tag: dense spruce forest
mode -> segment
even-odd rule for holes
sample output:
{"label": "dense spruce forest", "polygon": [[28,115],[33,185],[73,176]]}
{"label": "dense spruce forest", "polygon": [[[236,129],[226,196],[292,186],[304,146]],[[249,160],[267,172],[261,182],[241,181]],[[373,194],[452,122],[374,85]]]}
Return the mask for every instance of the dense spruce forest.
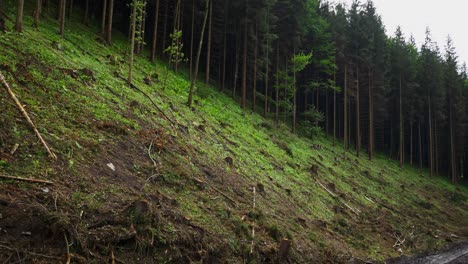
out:
{"label": "dense spruce forest", "polygon": [[468,256],[468,70],[456,53],[456,44],[449,36],[445,43],[435,43],[428,27],[423,41],[401,31],[388,32],[373,1],[355,1],[350,5],[313,0],[0,0],[0,263],[390,263],[465,263]]}
{"label": "dense spruce forest", "polygon": [[[422,46],[418,47],[413,36],[407,36],[398,28],[394,34],[389,35],[372,1],[363,2],[355,1],[350,7],[316,0],[264,0],[260,1],[192,0],[121,1],[117,0],[89,1],[62,1],[37,0],[37,6],[33,13],[35,26],[40,28],[41,11],[55,12],[60,23],[59,34],[64,35],[68,18],[80,11],[83,24],[101,22],[101,31],[98,35],[100,41],[112,46],[112,31],[117,30],[128,33],[131,44],[130,65],[132,64],[134,54],[138,56],[145,50],[150,50],[150,61],[160,59],[169,61],[176,72],[181,65],[188,69],[193,80],[200,76],[208,83],[217,83],[222,91],[232,93],[243,108],[251,108],[276,121],[289,124],[292,130],[312,137],[321,130],[337,139],[343,140],[346,149],[354,148],[357,156],[367,155],[371,160],[375,151],[384,153],[400,162],[400,166],[411,165],[430,168],[431,175],[447,176],[455,184],[468,173],[468,142],[467,123],[468,81],[466,65],[458,61],[454,44],[449,36],[443,50],[432,40],[430,28],[426,28],[426,37]],[[22,32],[24,1],[18,1],[15,31]],[[1,17],[2,25],[8,17]],[[189,105],[194,87],[192,83]],[[132,77],[130,66],[129,84]]]}

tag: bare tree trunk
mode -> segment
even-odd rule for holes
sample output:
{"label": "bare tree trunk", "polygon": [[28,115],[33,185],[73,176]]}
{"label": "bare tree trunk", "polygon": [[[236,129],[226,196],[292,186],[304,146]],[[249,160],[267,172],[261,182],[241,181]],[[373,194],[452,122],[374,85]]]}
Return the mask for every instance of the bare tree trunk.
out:
{"label": "bare tree trunk", "polygon": [[42,10],[42,1],[40,0],[36,0],[36,7],[34,13],[34,23],[33,23],[35,28],[38,28],[39,24],[39,22]]}
{"label": "bare tree trunk", "polygon": [[60,34],[63,38],[64,34],[65,17],[66,11],[66,0],[62,0],[62,4],[60,18]]}
{"label": "bare tree trunk", "polygon": [[[336,95],[336,91],[334,88],[333,95],[333,146],[337,145],[336,144],[336,131],[337,133],[336,124],[336,113],[337,107],[336,102],[337,104]],[[334,75],[334,83],[336,86],[336,70],[335,68]]]}
{"label": "bare tree trunk", "polygon": [[[247,41],[247,33],[248,29],[247,22],[247,17],[245,19],[244,32],[244,45],[243,50],[244,48],[243,57],[243,67],[242,86],[241,106],[243,108],[247,107],[246,106],[246,102],[247,86],[247,46],[248,48]],[[248,10],[246,6],[246,11]],[[247,16],[247,12],[246,13],[246,17]]]}
{"label": "bare tree trunk", "polygon": [[228,7],[228,0],[226,0],[224,1],[225,7],[224,25],[223,40],[223,61],[222,78],[221,91],[224,91],[225,87],[226,79],[226,73],[227,53],[227,35],[228,15],[229,12]]}
{"label": "bare tree trunk", "polygon": [[109,0],[109,4],[108,19],[107,30],[107,34],[106,41],[108,45],[111,45],[112,43],[112,30],[113,18],[114,0]]}
{"label": "bare tree trunk", "polygon": [[438,176],[439,174],[439,166],[438,149],[438,126],[437,119],[438,118],[434,117],[434,149],[435,147],[434,155],[435,175]]}
{"label": "bare tree trunk", "polygon": [[257,87],[257,79],[258,53],[258,27],[256,22],[255,27],[255,39],[254,46],[255,44],[254,51],[254,57],[253,76],[253,86],[252,101],[253,99],[252,105],[252,109],[254,112],[256,107]]}
{"label": "bare tree trunk", "polygon": [[[156,0],[155,7],[154,21],[153,36],[152,46],[151,53],[151,62],[155,62],[156,55],[157,41],[158,28],[159,12],[159,0]],[[192,24],[193,26],[193,21]]]}
{"label": "bare tree trunk", "polygon": [[403,168],[404,164],[404,139],[403,124],[404,124],[403,120],[403,116],[402,97],[402,76],[400,72],[400,80],[399,103],[399,120],[400,118],[399,125],[399,153],[400,167]]}
{"label": "bare tree trunk", "polygon": [[421,123],[422,122],[418,121],[418,145],[419,149],[418,153],[419,159],[419,168],[422,169],[423,160],[422,159],[422,144],[421,127]]}
{"label": "bare tree trunk", "polygon": [[236,43],[235,58],[235,68],[233,84],[232,97],[235,97],[237,88],[237,84],[239,67],[239,53],[240,47],[239,42],[241,41],[237,41],[238,38],[236,38]]}
{"label": "bare tree trunk", "polygon": [[[293,67],[293,86],[294,91],[293,98],[293,118],[292,129],[292,133],[295,133],[296,131],[296,99],[297,95],[296,70],[296,65],[294,60]],[[293,49],[293,54],[295,57],[296,53],[296,49],[294,44],[293,43],[294,48]]]}
{"label": "bare tree trunk", "polygon": [[275,87],[276,95],[275,97],[276,101],[275,121],[278,125],[279,121],[279,104],[280,100],[279,95],[279,88],[280,90],[279,83],[279,58],[280,60],[279,53],[279,40],[277,41],[276,56],[276,89]]}
{"label": "bare tree trunk", "polygon": [[105,37],[106,23],[106,18],[107,4],[107,0],[103,0],[102,14],[101,25],[101,35],[104,41]]}
{"label": "bare tree trunk", "polygon": [[24,0],[18,0],[17,11],[16,23],[15,28],[17,32],[21,33],[23,29],[23,14],[24,4]]}
{"label": "bare tree trunk", "polygon": [[325,91],[325,130],[326,134],[329,134],[329,91]]}
{"label": "bare tree trunk", "polygon": [[211,45],[212,25],[212,13],[213,9],[212,5],[212,1],[210,1],[209,14],[208,36],[207,43],[207,48],[206,67],[206,75],[205,84],[207,85],[209,84],[210,76],[210,72],[211,52]]}
{"label": "bare tree trunk", "polygon": [[132,81],[133,67],[134,56],[135,46],[136,23],[137,11],[137,7],[134,5],[136,4],[136,0],[133,0],[132,12],[131,21],[131,44],[130,55],[129,72],[128,85],[131,85]]}
{"label": "bare tree trunk", "polygon": [[89,0],[86,0],[85,3],[85,9],[83,23],[86,25],[90,24],[89,23]]}
{"label": "bare tree trunk", "polygon": [[168,0],[166,2],[165,10],[164,21],[163,39],[162,45],[162,49],[165,50],[167,48],[166,45],[167,34],[168,14],[169,5],[170,1]]}
{"label": "bare tree trunk", "polygon": [[374,142],[374,125],[373,106],[373,90],[372,75],[370,69],[369,72],[369,77],[368,75],[369,81],[369,139],[368,148],[369,160],[372,160],[373,156]]}
{"label": "bare tree trunk", "polygon": [[206,3],[204,20],[201,32],[200,42],[199,44],[195,66],[195,70],[194,75],[191,81],[191,83],[188,100],[188,106],[190,107],[192,106],[194,89],[195,87],[195,83],[197,78],[199,65],[199,61],[200,59],[203,42],[204,34],[208,18],[208,15],[210,7],[211,2],[210,0],[206,0]]}
{"label": "bare tree trunk", "polygon": [[357,87],[356,92],[357,90],[356,97],[356,145],[357,157],[361,156],[360,155],[361,139],[360,138],[360,101],[359,74],[359,66],[357,66]]}
{"label": "bare tree trunk", "polygon": [[431,101],[429,96],[428,98],[428,111],[429,137],[429,159],[430,175],[432,176],[434,175],[434,171],[433,156],[434,158],[433,151],[433,140],[432,121],[432,116]]}
{"label": "bare tree trunk", "polygon": [[456,184],[457,182],[457,177],[456,162],[455,143],[455,137],[453,125],[454,121],[453,120],[453,116],[452,103],[450,103],[449,108],[449,112],[450,140],[450,148],[451,172],[452,184]]}
{"label": "bare tree trunk", "polygon": [[193,52],[194,40],[195,14],[195,0],[192,0],[192,10],[191,25],[191,29],[190,48],[190,73],[189,75],[191,80],[193,76]]}
{"label": "bare tree trunk", "polygon": [[410,124],[410,165],[413,165],[413,121],[411,121]]}
{"label": "bare tree trunk", "polygon": [[[263,116],[266,117],[268,112],[268,95],[269,75],[269,49],[269,21],[267,21],[267,30],[265,35],[266,39],[266,51],[265,70],[265,81],[264,100],[264,107]],[[269,9],[267,12],[267,20],[269,20]]]}
{"label": "bare tree trunk", "polygon": [[71,18],[73,11],[73,0],[70,0],[70,5],[68,17]]}
{"label": "bare tree trunk", "polygon": [[343,128],[344,138],[344,148],[346,151],[348,144],[348,101],[347,103],[348,99],[347,92],[348,94],[347,87],[347,66],[345,63],[344,87],[344,124]]}

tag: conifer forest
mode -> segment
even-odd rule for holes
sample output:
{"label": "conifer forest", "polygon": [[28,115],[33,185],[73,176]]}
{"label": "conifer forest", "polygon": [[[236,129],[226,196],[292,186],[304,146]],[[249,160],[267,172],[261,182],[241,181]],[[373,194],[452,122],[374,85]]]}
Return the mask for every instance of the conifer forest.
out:
{"label": "conifer forest", "polygon": [[456,39],[449,36],[439,44],[428,26],[423,40],[399,28],[390,33],[374,1],[265,0],[0,0],[0,263],[468,263],[468,71],[464,58],[459,56]]}

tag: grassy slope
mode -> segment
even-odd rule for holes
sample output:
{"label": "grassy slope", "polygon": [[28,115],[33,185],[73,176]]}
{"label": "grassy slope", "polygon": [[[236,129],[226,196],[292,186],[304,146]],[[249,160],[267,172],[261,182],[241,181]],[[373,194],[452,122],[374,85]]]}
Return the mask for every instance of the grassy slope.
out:
{"label": "grassy slope", "polygon": [[[293,247],[289,257],[294,262],[348,262],[353,255],[363,259],[382,260],[399,254],[393,246],[397,236],[406,237],[403,253],[410,253],[439,247],[448,241],[468,238],[467,188],[455,188],[443,179],[433,178],[413,168],[399,169],[396,162],[379,155],[371,162],[364,158],[358,159],[351,153],[344,155],[340,144],[333,148],[329,139],[323,137],[311,140],[289,134],[287,127],[273,128],[274,124],[249,111],[242,111],[235,101],[213,88],[200,84],[194,110],[185,106],[189,85],[185,75],[169,72],[165,89],[163,85],[166,73],[163,63],[156,66],[160,81],[150,86],[144,84],[143,78],[155,74],[155,66],[148,63],[145,54],[136,59],[134,84],[151,96],[177,126],[171,126],[141,93],[126,86],[124,79],[129,67],[123,63],[128,46],[123,36],[117,35],[112,47],[101,45],[95,39],[98,28],[89,28],[77,23],[68,23],[64,40],[56,34],[57,22],[48,18],[37,31],[28,26],[33,22],[27,16],[25,32],[0,34],[0,68],[46,138],[60,157],[58,162],[49,162],[46,154],[4,91],[0,92],[0,156],[0,173],[54,180],[56,184],[46,193],[42,186],[0,180],[0,207],[4,221],[0,228],[12,230],[0,242],[16,247],[60,257],[64,255],[63,232],[76,242],[71,249],[77,261],[85,257],[99,262],[115,248],[116,257],[131,263],[138,257],[148,262],[152,260],[180,261],[197,260],[240,262],[244,259],[263,261],[274,260],[279,241],[285,237],[292,239]],[[31,228],[32,222],[41,222],[36,232],[53,232],[44,248],[33,244],[39,237],[21,237],[19,227],[8,227],[7,223],[16,223],[23,228]],[[118,238],[133,228],[137,228],[137,237],[128,241]],[[252,225],[256,229],[254,257],[249,255]],[[252,208],[253,197],[252,186],[266,189],[256,195],[256,210]],[[143,209],[143,221],[136,201],[147,201],[150,209]],[[341,197],[337,200],[318,185],[317,180]],[[11,158],[6,154],[16,142],[20,144],[18,152]],[[95,79],[85,75],[80,69],[91,69]],[[310,171],[312,165],[319,166],[319,175],[313,175]],[[344,205],[343,201],[360,212],[358,216]],[[0,257],[9,257],[11,252],[0,249]],[[117,167],[115,173],[105,166],[111,162]],[[232,167],[225,160],[226,156],[233,159]],[[122,63],[107,59],[108,54]],[[313,150],[318,144],[323,149]]]}

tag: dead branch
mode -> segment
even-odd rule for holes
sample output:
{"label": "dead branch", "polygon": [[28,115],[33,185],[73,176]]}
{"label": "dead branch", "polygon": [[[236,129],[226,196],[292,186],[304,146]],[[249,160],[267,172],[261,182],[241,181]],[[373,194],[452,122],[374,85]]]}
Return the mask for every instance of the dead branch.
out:
{"label": "dead branch", "polygon": [[236,201],[235,201],[227,195],[220,190],[213,186],[208,183],[207,182],[200,179],[194,177],[194,179],[201,183],[205,184],[223,196],[227,199],[237,207],[238,206]]}
{"label": "dead branch", "polygon": [[359,209],[351,207],[347,203],[343,201],[335,194],[327,188],[320,182],[317,179],[316,181],[319,186],[320,186],[332,196],[332,197],[340,202],[351,211],[358,216],[360,212]]}
{"label": "dead branch", "polygon": [[157,163],[152,156],[151,150],[152,148],[153,142],[152,140],[148,149],[148,155],[151,160],[153,163],[154,167],[158,167],[158,164]]}
{"label": "dead branch", "polygon": [[64,232],[64,236],[66,245],[67,257],[66,264],[70,264],[71,260],[71,257],[69,247],[71,245],[69,245],[67,237],[65,233]]}
{"label": "dead branch", "polygon": [[19,145],[20,144],[16,143],[10,152],[10,155],[13,156],[17,150],[19,146]]}
{"label": "dead branch", "polygon": [[[166,114],[153,100],[147,93],[142,90],[132,83],[131,82],[130,87],[138,91],[148,98],[149,100],[158,111],[163,115],[164,119],[165,119],[173,125],[174,128],[176,125],[174,121],[169,118]],[[117,74],[119,78],[127,82],[127,80],[118,74]]]}
{"label": "dead branch", "polygon": [[393,246],[395,249],[395,247],[399,247],[403,246],[406,240],[406,239],[403,235],[399,236],[398,237],[395,233],[394,235],[394,239],[395,237],[396,241]]}
{"label": "dead branch", "polygon": [[49,184],[53,184],[55,183],[50,181],[37,179],[31,178],[25,178],[10,176],[4,175],[0,175],[0,178],[5,179],[20,181],[30,182],[34,183]]}
{"label": "dead branch", "polygon": [[0,70],[0,82],[1,80],[3,86],[7,91],[18,107],[27,121],[34,131],[36,135],[43,145],[47,151],[49,155],[53,160],[57,160],[57,156],[52,152],[48,145],[45,141],[33,122],[29,116],[29,115],[20,102],[6,81],[5,77],[4,76]]}

